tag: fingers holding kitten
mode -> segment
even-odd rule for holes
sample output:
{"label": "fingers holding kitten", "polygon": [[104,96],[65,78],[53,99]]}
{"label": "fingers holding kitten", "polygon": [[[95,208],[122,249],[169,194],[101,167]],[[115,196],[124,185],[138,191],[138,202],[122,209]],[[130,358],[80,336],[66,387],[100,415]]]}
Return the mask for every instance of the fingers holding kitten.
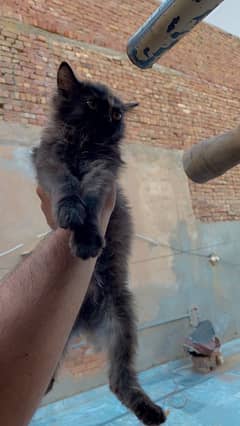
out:
{"label": "fingers holding kitten", "polygon": [[112,212],[115,206],[116,194],[116,187],[114,183],[113,185],[105,190],[105,194],[101,203],[96,203],[99,205],[98,214],[95,210],[95,214],[91,214],[92,209],[89,209],[87,205],[78,194],[74,194],[61,198],[56,204],[55,208],[52,210],[52,201],[48,194],[39,186],[38,186],[36,191],[41,201],[41,206],[42,210],[45,215],[48,224],[52,229],[56,229],[58,226],[72,231],[70,239],[70,247],[73,255],[81,258],[85,260],[91,257],[96,257],[100,255],[105,245],[104,235]]}

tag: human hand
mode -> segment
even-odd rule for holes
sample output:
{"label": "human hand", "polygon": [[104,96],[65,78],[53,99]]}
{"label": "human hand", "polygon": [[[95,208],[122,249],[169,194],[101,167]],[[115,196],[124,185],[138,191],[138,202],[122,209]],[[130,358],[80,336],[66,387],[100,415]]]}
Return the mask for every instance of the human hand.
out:
{"label": "human hand", "polygon": [[52,212],[52,208],[50,196],[43,190],[41,186],[38,185],[36,189],[36,192],[40,199],[41,203],[41,208],[45,216],[47,222],[50,228],[54,230],[57,229],[57,225]]}
{"label": "human hand", "polygon": [[[114,184],[107,193],[101,209],[99,213],[99,224],[104,236],[105,234],[109,220],[116,202],[116,187]],[[51,200],[49,195],[43,190],[41,186],[37,185],[36,192],[40,199],[41,203],[41,208],[45,216],[47,222],[50,228],[54,230],[57,229],[57,224],[53,214]]]}

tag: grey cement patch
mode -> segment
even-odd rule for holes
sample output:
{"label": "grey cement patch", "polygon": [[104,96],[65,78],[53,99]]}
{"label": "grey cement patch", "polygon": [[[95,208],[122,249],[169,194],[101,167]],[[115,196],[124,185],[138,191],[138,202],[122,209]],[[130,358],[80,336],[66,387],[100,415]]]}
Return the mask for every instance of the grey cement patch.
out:
{"label": "grey cement patch", "polygon": [[27,146],[31,147],[35,145],[39,142],[41,134],[41,127],[37,126],[33,126],[10,122],[6,122],[2,121],[4,122],[0,122],[0,145],[18,145]]}

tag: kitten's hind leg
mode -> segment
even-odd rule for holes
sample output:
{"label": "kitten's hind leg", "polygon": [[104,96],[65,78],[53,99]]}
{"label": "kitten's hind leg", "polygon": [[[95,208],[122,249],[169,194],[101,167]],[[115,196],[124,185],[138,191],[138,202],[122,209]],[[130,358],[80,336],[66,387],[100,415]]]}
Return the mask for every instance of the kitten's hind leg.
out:
{"label": "kitten's hind leg", "polygon": [[70,245],[72,254],[85,260],[91,257],[96,257],[104,246],[104,239],[101,235],[98,229],[98,225],[94,221],[90,222],[91,221],[86,220],[83,226],[79,227],[75,229],[71,236],[70,241]]}
{"label": "kitten's hind leg", "polygon": [[165,422],[166,416],[162,408],[155,404],[146,394],[139,384],[134,366],[135,353],[137,342],[137,336],[131,299],[131,295],[125,288],[124,293],[118,296],[111,319],[110,332],[111,337],[108,341],[109,347],[110,371],[109,373],[110,387],[113,393],[115,393],[119,400],[125,405],[146,425],[159,425]]}
{"label": "kitten's hind leg", "polygon": [[104,238],[101,232],[101,229],[99,225],[99,213],[113,184],[114,177],[105,164],[96,162],[96,164],[93,164],[91,169],[83,178],[81,182],[81,196],[85,206],[86,216],[83,226],[75,227],[71,240],[71,247],[73,254],[83,259],[87,259],[91,257],[95,257],[100,254],[101,251],[104,247]]}

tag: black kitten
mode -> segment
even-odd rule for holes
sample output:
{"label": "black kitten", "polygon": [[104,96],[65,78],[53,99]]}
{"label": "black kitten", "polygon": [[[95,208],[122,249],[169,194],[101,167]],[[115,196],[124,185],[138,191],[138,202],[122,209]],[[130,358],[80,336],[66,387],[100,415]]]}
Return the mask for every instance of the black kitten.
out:
{"label": "black kitten", "polygon": [[[71,247],[74,254],[84,259],[99,255],[88,291],[75,323],[73,330],[77,329],[98,341],[101,335],[102,347],[108,351],[110,366],[109,377],[111,389],[124,404],[146,425],[159,425],[165,421],[165,415],[162,409],[153,403],[140,387],[134,367],[134,360],[137,342],[137,337],[132,295],[128,288],[128,262],[132,232],[131,219],[126,199],[118,185],[116,204],[109,223],[104,241],[98,226],[98,213],[107,191],[118,178],[119,172],[123,163],[120,152],[120,142],[123,136],[124,126],[124,114],[138,104],[125,104],[111,93],[105,86],[78,80],[69,65],[65,62],[60,65],[57,78],[58,88],[53,100],[53,115],[49,125],[44,132],[40,146],[34,150],[33,157],[39,183],[51,196],[57,223],[60,227],[72,230]],[[49,386],[50,390],[54,381],[54,377]]]}

